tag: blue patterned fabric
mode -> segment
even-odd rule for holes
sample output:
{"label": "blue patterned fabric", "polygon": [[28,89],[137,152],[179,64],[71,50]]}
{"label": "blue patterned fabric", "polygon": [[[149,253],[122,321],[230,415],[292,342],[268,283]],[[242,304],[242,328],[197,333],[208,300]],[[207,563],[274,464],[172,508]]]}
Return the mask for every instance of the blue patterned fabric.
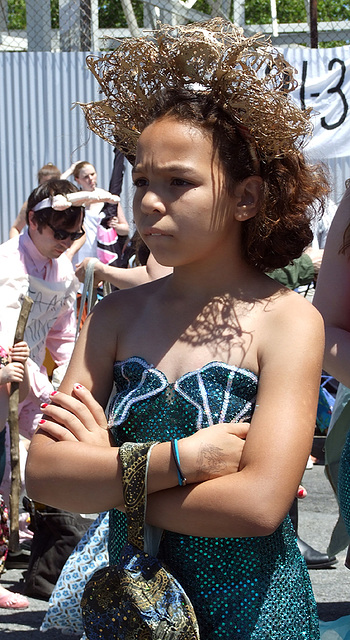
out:
{"label": "blue patterned fabric", "polygon": [[89,578],[98,570],[108,565],[109,561],[107,547],[109,524],[109,513],[101,513],[82,538],[68,559],[63,568],[54,590],[50,598],[48,608],[41,626],[40,631],[45,632],[51,629],[60,629],[65,634],[83,634],[84,631],[80,604],[85,586]]}
{"label": "blue patterned fabric", "polygon": [[[195,608],[202,640],[316,640],[320,637],[316,607],[307,569],[298,549],[290,520],[288,516],[273,535],[262,537],[226,539],[188,536],[165,531],[158,555],[185,589]],[[198,370],[184,375],[173,384],[169,383],[163,373],[151,366],[141,358],[134,357],[115,364],[114,375],[117,393],[111,405],[110,424],[117,446],[124,442],[157,440],[164,441],[189,435],[196,430],[216,423],[242,420],[249,421],[253,410],[258,381],[255,373],[215,361]],[[113,509],[110,513],[109,549],[111,562],[116,562],[126,541],[125,515]]]}
{"label": "blue patterned fabric", "polygon": [[350,430],[349,428],[341,457],[339,466],[338,487],[338,496],[341,514],[344,520],[349,537],[350,535]]}

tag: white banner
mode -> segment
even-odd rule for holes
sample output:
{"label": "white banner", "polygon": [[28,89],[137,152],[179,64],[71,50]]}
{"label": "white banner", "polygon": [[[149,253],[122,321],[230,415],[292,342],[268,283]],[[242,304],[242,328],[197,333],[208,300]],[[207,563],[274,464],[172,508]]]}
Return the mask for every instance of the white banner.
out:
{"label": "white banner", "polygon": [[312,138],[308,143],[305,150],[313,159],[326,160],[330,158],[350,157],[350,116],[349,112],[350,94],[350,46],[345,46],[328,49],[289,48],[281,50],[286,59],[298,72],[297,79],[300,86],[291,94],[302,108],[312,107],[314,111],[313,120],[314,129]]}

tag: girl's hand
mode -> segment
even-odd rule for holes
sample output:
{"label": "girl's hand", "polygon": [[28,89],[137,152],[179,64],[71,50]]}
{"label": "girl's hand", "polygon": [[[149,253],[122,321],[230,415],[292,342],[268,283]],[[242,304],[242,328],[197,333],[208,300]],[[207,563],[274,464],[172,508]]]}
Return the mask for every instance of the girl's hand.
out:
{"label": "girl's hand", "polygon": [[108,227],[111,228],[117,228],[117,227],[119,223],[118,218],[117,216],[113,216],[108,222]]}
{"label": "girl's hand", "polygon": [[3,367],[0,371],[0,384],[6,384],[14,382],[21,383],[24,377],[24,364],[21,362],[12,362]]}
{"label": "girl's hand", "polygon": [[296,496],[298,499],[302,499],[306,497],[307,493],[306,489],[301,485],[299,485]]}
{"label": "girl's hand", "polygon": [[181,439],[178,443],[181,468],[188,482],[200,482],[217,477],[238,472],[247,433],[250,425],[249,423],[220,423],[199,431],[187,438]]}
{"label": "girl's hand", "polygon": [[[91,258],[87,257],[81,262],[76,265],[75,274],[80,282],[84,283],[86,272],[87,266]],[[97,287],[104,278],[104,274],[103,270],[104,266],[103,263],[96,259],[96,261],[94,264],[94,287]]]}
{"label": "girl's hand", "polygon": [[9,348],[9,353],[12,362],[20,362],[24,365],[30,354],[30,350],[27,343],[23,341],[17,343],[12,347]]}
{"label": "girl's hand", "polygon": [[96,401],[88,390],[80,384],[75,384],[73,387],[75,398],[59,391],[54,391],[50,396],[51,400],[50,404],[43,403],[41,407],[45,413],[44,419],[39,422],[40,429],[49,435],[54,439],[60,441],[78,441],[105,447],[110,446],[109,432],[107,429],[107,422],[103,409]]}

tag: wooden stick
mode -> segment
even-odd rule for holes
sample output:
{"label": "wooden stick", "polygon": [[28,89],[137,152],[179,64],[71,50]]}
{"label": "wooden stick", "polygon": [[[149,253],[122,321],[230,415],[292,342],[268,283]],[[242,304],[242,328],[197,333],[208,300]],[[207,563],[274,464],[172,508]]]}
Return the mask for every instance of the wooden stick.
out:
{"label": "wooden stick", "polygon": [[[11,382],[9,401],[9,415],[8,419],[10,434],[11,475],[11,488],[9,501],[10,513],[10,526],[9,551],[17,551],[19,548],[19,509],[20,487],[21,480],[20,475],[19,440],[18,414],[19,394],[19,382]],[[34,301],[26,295],[23,300],[14,338],[14,344],[23,340],[25,330],[28,318],[33,302]]]}

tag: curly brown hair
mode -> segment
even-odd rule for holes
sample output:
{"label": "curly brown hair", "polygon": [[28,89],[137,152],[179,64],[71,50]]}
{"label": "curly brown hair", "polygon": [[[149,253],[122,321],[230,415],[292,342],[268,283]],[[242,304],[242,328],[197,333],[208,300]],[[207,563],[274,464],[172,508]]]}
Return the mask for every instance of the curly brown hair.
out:
{"label": "curly brown hair", "polygon": [[324,211],[326,198],[330,191],[328,179],[328,170],[324,164],[308,164],[301,152],[291,151],[280,158],[275,159],[265,164],[261,162],[261,175],[264,181],[262,203],[257,215],[246,222],[243,228],[244,246],[248,262],[265,271],[283,267],[300,256],[313,239],[312,223],[314,219],[321,217]]}
{"label": "curly brown hair", "polygon": [[299,256],[311,242],[313,237],[311,226],[312,219],[323,212],[324,202],[329,190],[326,168],[322,165],[309,165],[297,147],[272,160],[259,153],[247,131],[240,126],[211,96],[200,92],[196,94],[192,91],[171,89],[159,95],[148,124],[161,117],[171,116],[199,127],[212,135],[214,154],[216,151],[225,171],[227,182],[225,186],[231,192],[236,184],[253,175],[260,175],[263,180],[260,207],[256,216],[244,222],[242,229],[243,251],[247,262],[263,271],[283,267]]}

